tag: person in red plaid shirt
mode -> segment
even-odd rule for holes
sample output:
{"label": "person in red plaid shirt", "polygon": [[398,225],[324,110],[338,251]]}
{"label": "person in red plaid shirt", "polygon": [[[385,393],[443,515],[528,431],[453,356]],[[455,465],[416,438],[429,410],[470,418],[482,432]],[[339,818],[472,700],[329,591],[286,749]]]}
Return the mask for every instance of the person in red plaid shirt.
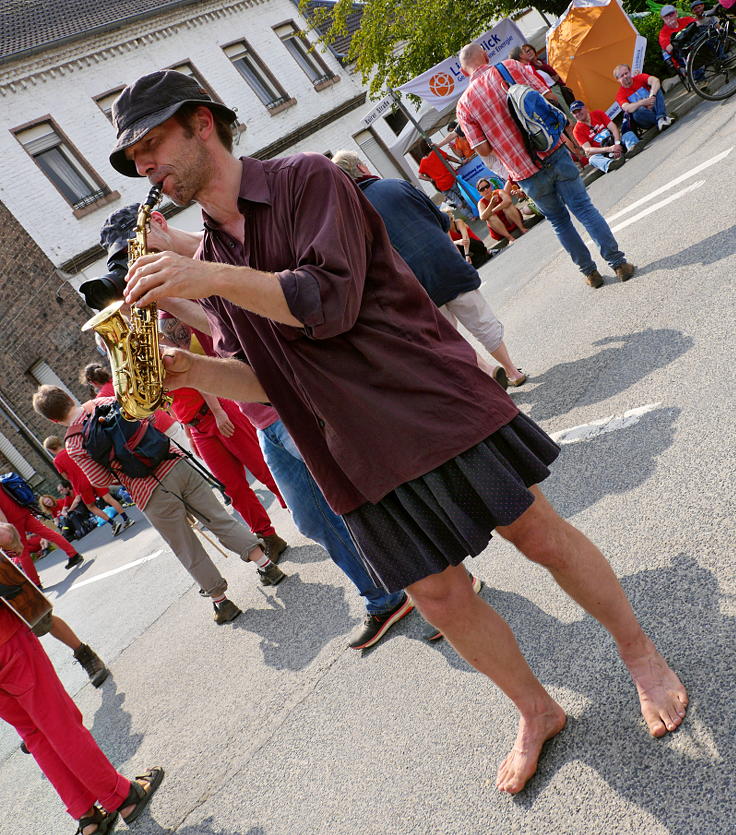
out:
{"label": "person in red plaid shirt", "polygon": [[[486,53],[477,43],[464,46],[459,55],[462,71],[471,79],[457,106],[457,117],[470,144],[483,157],[493,154],[550,221],[560,242],[585,277],[588,284],[595,288],[602,286],[603,281],[590,252],[572,223],[570,212],[582,223],[619,280],[626,281],[634,274],[635,267],[627,261],[608,225],[590,200],[578,171],[561,139],[549,152],[538,154],[542,160],[541,167],[529,155],[520,131],[510,113],[506,98],[507,86],[496,69],[489,65]],[[517,83],[526,85],[537,91],[554,103],[554,97],[530,67],[513,60],[501,62]],[[499,169],[492,161],[487,164],[495,170]]]}

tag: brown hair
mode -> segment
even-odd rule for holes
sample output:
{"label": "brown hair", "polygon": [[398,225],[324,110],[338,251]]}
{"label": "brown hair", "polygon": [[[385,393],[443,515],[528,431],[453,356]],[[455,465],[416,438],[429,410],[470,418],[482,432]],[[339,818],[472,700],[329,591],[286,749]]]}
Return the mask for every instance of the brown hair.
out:
{"label": "brown hair", "polygon": [[[210,109],[218,137],[225,148],[232,153],[233,145],[233,140],[236,121],[231,121],[219,111]],[[192,120],[194,115],[198,109],[206,104],[195,102],[184,104],[173,116],[186,131],[192,132]]]}
{"label": "brown hair", "polygon": [[34,394],[32,403],[34,411],[50,420],[59,422],[63,420],[74,406],[74,402],[70,396],[62,389],[56,386],[48,385],[42,385]]}
{"label": "brown hair", "polygon": [[44,439],[43,445],[46,450],[50,452],[62,449],[64,445],[63,441],[57,436],[53,435]]}
{"label": "brown hair", "polygon": [[111,381],[112,377],[110,370],[105,366],[98,363],[89,363],[80,371],[79,380],[81,384],[91,384],[102,385]]}

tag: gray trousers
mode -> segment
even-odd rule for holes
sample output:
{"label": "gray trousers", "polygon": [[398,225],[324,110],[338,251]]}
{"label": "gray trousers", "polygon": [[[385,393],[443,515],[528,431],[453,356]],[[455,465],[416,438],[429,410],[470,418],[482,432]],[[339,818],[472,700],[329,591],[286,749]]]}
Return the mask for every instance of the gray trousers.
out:
{"label": "gray trousers", "polygon": [[249,552],[259,543],[257,537],[230,516],[216,498],[207,482],[190,464],[183,460],[176,464],[155,489],[144,510],[144,514],[171,548],[177,558],[197,583],[205,596],[218,597],[226,592],[227,582],[212,561],[198,537],[187,521],[188,513],[204,523],[222,545],[238,554],[242,559],[247,561]]}

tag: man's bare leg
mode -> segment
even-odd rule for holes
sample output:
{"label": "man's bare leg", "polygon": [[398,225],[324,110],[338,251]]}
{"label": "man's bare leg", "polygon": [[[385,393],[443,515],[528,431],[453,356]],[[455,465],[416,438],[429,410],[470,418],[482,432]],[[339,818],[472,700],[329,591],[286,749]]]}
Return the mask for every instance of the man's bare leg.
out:
{"label": "man's bare leg", "polygon": [[644,633],[621,586],[609,564],[595,545],[574,527],[559,517],[536,485],[529,489],[535,494],[535,503],[511,525],[497,528],[498,534],[513,543],[526,557],[548,569],[561,588],[609,631],[616,642],[620,657],[628,669],[639,694],[642,714],[652,735],[658,737],[677,728],[685,716],[688,699],[685,688],[651,641]]}
{"label": "man's bare leg", "polygon": [[529,668],[507,623],[484,600],[473,593],[471,581],[465,568],[461,564],[408,586],[407,590],[426,620],[443,632],[446,638],[463,658],[491,679],[515,704],[521,715],[519,729],[514,747],[499,769],[496,786],[503,792],[518,793],[536,770],[541,749],[545,742],[563,729],[566,721],[565,712],[550,696]]}

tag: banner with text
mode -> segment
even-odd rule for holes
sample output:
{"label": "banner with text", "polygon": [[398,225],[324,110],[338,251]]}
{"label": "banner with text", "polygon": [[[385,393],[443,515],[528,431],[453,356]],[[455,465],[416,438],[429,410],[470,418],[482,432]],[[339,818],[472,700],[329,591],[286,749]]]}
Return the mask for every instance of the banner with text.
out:
{"label": "banner with text", "polygon": [[[451,56],[410,81],[397,88],[402,91],[421,97],[424,101],[437,109],[441,109],[456,100],[466,88],[468,79],[462,74],[457,56]],[[475,40],[486,52],[491,63],[504,60],[512,48],[523,44],[525,39],[519,28],[509,19],[504,19],[489,31]]]}

